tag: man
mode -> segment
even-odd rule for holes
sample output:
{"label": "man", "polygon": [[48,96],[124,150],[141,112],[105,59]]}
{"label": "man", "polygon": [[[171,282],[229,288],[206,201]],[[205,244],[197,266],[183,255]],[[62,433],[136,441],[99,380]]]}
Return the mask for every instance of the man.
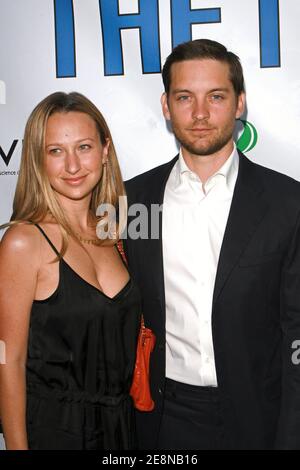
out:
{"label": "man", "polygon": [[170,162],[128,181],[127,186],[129,206],[135,203],[143,203],[149,211],[149,234],[155,223],[150,217],[151,205],[163,204],[158,239],[127,239],[126,248],[131,272],[139,284],[143,296],[145,324],[156,333],[157,343],[151,359],[151,386],[156,408],[150,413],[138,413],[137,422],[141,448],[176,449],[300,449],[300,366],[293,359],[294,348],[300,338],[300,251],[299,246],[300,184],[288,177],[252,163],[236,149],[233,139],[235,120],[244,112],[245,98],[243,73],[238,57],[217,42],[201,39],[182,44],[176,47],[167,59],[163,69],[164,93],[161,100],[164,117],[171,122],[174,133],[180,145],[180,154]]}

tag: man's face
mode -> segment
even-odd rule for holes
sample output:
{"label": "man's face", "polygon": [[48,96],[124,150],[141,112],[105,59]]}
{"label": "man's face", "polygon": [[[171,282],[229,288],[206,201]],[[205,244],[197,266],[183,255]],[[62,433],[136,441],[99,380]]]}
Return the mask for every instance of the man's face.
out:
{"label": "man's face", "polygon": [[165,118],[171,121],[174,134],[183,147],[183,151],[187,152],[192,156],[204,156],[217,154],[227,149],[232,150],[232,138],[236,118],[240,117],[243,112],[245,97],[243,93],[237,98],[229,77],[229,68],[228,64],[212,59],[204,59],[202,60],[189,60],[172,64],[171,70],[171,83],[168,97],[164,92],[162,99],[162,107]]}

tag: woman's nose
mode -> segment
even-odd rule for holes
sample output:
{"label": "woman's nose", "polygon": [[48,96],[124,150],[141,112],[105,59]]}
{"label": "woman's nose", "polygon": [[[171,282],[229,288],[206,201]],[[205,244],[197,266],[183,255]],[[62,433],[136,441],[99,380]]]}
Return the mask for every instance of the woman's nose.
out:
{"label": "woman's nose", "polygon": [[76,174],[80,169],[81,168],[79,156],[77,155],[75,150],[72,149],[72,150],[67,151],[67,153],[65,163],[65,171],[71,174]]}

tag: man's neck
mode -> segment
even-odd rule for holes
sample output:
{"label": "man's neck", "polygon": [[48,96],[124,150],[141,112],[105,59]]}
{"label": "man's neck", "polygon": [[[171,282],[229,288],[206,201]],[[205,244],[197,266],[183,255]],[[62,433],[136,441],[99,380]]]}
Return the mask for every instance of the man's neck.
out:
{"label": "man's neck", "polygon": [[231,141],[218,152],[211,155],[200,156],[198,155],[192,154],[183,148],[181,149],[184,160],[186,164],[190,170],[197,174],[203,184],[213,175],[221,168],[228,159],[234,150],[234,146],[233,141]]}

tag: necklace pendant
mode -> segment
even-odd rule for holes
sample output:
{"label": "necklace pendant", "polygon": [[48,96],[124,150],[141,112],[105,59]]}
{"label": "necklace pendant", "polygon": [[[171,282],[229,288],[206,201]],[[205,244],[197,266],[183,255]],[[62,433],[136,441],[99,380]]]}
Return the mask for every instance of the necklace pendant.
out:
{"label": "necklace pendant", "polygon": [[101,244],[101,240],[97,239],[86,239],[82,237],[79,233],[75,233],[76,237],[80,242],[85,243],[92,245],[99,246]]}

